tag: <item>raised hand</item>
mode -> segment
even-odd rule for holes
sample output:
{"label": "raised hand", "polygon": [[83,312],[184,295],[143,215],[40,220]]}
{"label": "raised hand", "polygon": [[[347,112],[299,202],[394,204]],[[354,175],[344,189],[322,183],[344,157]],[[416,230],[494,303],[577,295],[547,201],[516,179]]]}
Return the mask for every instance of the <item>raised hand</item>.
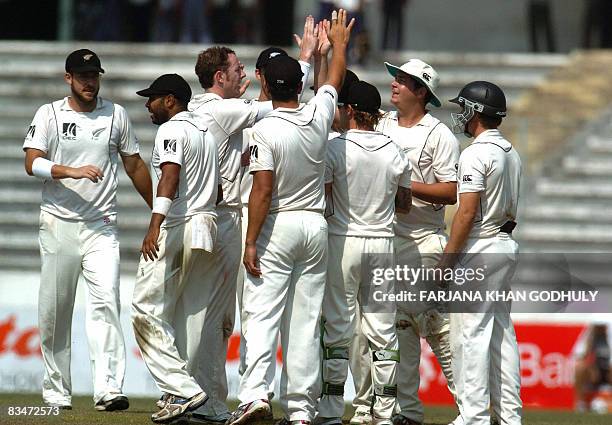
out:
{"label": "raised hand", "polygon": [[325,29],[328,35],[328,38],[332,46],[347,46],[350,39],[350,34],[355,22],[354,18],[347,24],[347,12],[343,9],[339,9],[337,12],[333,10],[331,22],[325,25]]}
{"label": "raised hand", "polygon": [[303,61],[308,62],[314,53],[317,48],[318,44],[318,25],[315,25],[313,15],[307,16],[305,21],[303,34],[301,38],[296,34],[294,34],[295,41],[300,48],[300,53],[299,60]]}
{"label": "raised hand", "polygon": [[328,20],[326,19],[317,24],[318,28],[318,44],[317,48],[316,55],[321,56],[326,56],[330,50],[331,46],[326,29],[326,25],[330,24]]}

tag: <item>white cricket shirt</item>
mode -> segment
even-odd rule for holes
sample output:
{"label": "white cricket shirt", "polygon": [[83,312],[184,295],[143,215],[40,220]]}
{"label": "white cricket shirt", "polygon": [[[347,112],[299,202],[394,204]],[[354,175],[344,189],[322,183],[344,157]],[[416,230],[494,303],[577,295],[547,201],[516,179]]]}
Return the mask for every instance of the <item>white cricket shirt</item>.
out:
{"label": "white cricket shirt", "polygon": [[519,154],[497,129],[484,131],[461,153],[458,172],[458,193],[480,192],[480,206],[474,221],[472,230],[469,235],[470,238],[481,238],[495,236],[499,231],[500,227],[508,221],[516,219],[522,166]]}
{"label": "white cricket shirt", "polygon": [[278,108],[271,112],[254,126],[251,133],[250,160],[250,172],[265,171],[274,171],[274,184],[270,208],[270,213],[305,210],[323,213],[325,207],[324,192],[324,180],[326,145],[337,102],[337,93],[333,86],[324,84],[307,104],[300,104],[298,108]]}
{"label": "white cricket shirt", "polygon": [[215,93],[204,93],[193,97],[189,104],[188,109],[201,118],[202,124],[208,128],[209,137],[217,144],[219,153],[219,161],[220,173],[223,191],[223,200],[219,203],[220,207],[240,208],[240,172],[242,148],[242,130],[253,125],[256,121],[258,116],[262,116],[272,109],[271,102],[261,102],[239,99],[224,99]]}
{"label": "white cricket shirt", "polygon": [[92,165],[99,167],[104,175],[104,179],[95,184],[88,179],[67,179],[45,180],[42,193],[41,210],[66,220],[90,221],[116,215],[117,166],[119,154],[127,156],[139,153],[139,146],[124,108],[108,100],[98,97],[96,108],[91,112],[77,112],[71,109],[66,98],[41,106],[36,113],[27,133],[23,146],[24,149],[33,148],[47,153],[46,158],[58,164],[73,167]]}
{"label": "white cricket shirt", "polygon": [[202,213],[210,214],[216,217],[216,202],[218,191],[219,171],[217,147],[200,117],[190,112],[185,111],[177,114],[159,127],[155,140],[151,162],[154,188],[156,188],[161,177],[161,165],[168,162],[181,165],[178,188],[163,226],[168,227],[183,223],[187,217]]}
{"label": "white cricket shirt", "polygon": [[399,186],[410,188],[411,176],[411,166],[406,156],[391,138],[379,132],[351,130],[330,141],[327,148],[325,176],[325,183],[332,183],[332,194],[328,208],[333,214],[327,218],[329,234],[365,237],[394,237],[393,222],[395,210],[395,197]]}
{"label": "white cricket shirt", "polygon": [[[447,126],[428,113],[415,125],[411,127],[402,127],[398,125],[397,111],[386,113],[380,121],[376,129],[389,136],[399,145],[406,154],[412,166],[412,181],[429,184],[441,182],[457,182],[456,173],[460,150],[459,142]],[[444,216],[445,210],[444,205],[433,204],[412,196],[412,208],[409,214],[397,214],[395,221],[395,234],[400,236],[417,239],[442,231],[445,227]]]}
{"label": "white cricket shirt", "polygon": [[[248,201],[252,185],[252,176],[248,171],[249,158],[250,128],[246,128],[243,132],[243,138],[241,164],[243,168],[240,184],[240,195],[242,206],[243,208],[248,207]],[[298,62],[301,68],[303,74],[302,79],[302,90],[299,95],[298,100],[302,98],[309,76],[311,66],[310,63],[299,60]],[[257,98],[252,101],[257,102]]]}

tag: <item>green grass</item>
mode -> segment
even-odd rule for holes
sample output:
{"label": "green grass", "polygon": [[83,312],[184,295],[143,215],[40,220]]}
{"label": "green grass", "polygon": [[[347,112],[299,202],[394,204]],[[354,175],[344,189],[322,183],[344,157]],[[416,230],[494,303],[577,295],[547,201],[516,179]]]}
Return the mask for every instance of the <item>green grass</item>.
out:
{"label": "green grass", "polygon": [[[155,410],[154,399],[147,399],[130,398],[130,407],[127,411],[119,412],[99,412],[94,410],[91,397],[73,397],[73,411],[61,411],[60,416],[9,416],[7,410],[9,406],[43,406],[40,395],[24,394],[0,394],[0,425],[45,424],[105,425],[124,424],[152,424],[150,416]],[[529,410],[524,413],[523,425],[612,425],[612,415],[580,414],[565,411]],[[427,425],[447,425],[455,416],[455,409],[448,407],[427,406],[425,412]],[[280,406],[274,404],[275,417],[280,417],[281,411]],[[352,414],[352,409],[347,405],[346,421]],[[237,402],[230,402],[230,408],[234,408]]]}

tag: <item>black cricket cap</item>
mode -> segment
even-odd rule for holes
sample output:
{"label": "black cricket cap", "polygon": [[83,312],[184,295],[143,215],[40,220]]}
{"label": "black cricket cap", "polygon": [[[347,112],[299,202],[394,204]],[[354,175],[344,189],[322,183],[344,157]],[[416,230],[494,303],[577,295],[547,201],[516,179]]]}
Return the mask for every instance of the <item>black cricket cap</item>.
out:
{"label": "black cricket cap", "polygon": [[288,56],[278,55],[269,60],[265,70],[265,78],[267,85],[277,90],[288,91],[298,91],[303,75],[304,75],[297,60]]}
{"label": "black cricket cap", "polygon": [[101,73],[106,72],[102,69],[99,57],[92,51],[88,49],[79,49],[69,54],[65,63],[65,69],[67,73],[78,72],[86,72],[93,71]]}
{"label": "black cricket cap", "polygon": [[348,89],[346,105],[347,104],[351,105],[355,110],[371,113],[376,113],[379,111],[381,104],[381,97],[379,92],[376,87],[364,81],[357,81],[352,83]]}
{"label": "black cricket cap", "polygon": [[347,68],[344,79],[343,84],[338,94],[338,104],[341,106],[347,103],[348,90],[351,85],[355,82],[359,81],[359,79],[355,73],[348,69]]}
{"label": "black cricket cap", "polygon": [[259,70],[265,69],[271,59],[278,56],[288,56],[287,52],[281,48],[275,47],[269,47],[260,53],[256,62],[255,68]]}
{"label": "black cricket cap", "polygon": [[164,74],[156,79],[150,86],[150,87],[136,92],[139,96],[148,97],[156,95],[166,95],[171,94],[181,101],[187,104],[191,98],[192,92],[188,83],[178,74]]}

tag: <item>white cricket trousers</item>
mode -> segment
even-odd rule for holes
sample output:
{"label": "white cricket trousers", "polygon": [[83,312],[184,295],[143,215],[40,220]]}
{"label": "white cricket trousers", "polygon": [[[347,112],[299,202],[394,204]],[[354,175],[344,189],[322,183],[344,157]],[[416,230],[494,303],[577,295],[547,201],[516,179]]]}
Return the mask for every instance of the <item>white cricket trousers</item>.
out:
{"label": "white cricket trousers", "polygon": [[196,380],[209,397],[207,403],[200,409],[201,413],[213,416],[229,411],[225,403],[228,393],[226,370],[227,349],[229,338],[233,331],[235,313],[236,281],[240,261],[241,237],[240,210],[227,208],[217,208],[217,237],[207,274],[199,276],[199,284],[186,286],[177,304],[174,320],[176,344],[180,354],[187,362],[187,370]]}
{"label": "white cricket trousers", "polygon": [[191,220],[187,218],[185,223],[167,228],[161,228],[158,240],[159,250],[157,259],[145,261],[142,255],[138,268],[132,303],[132,322],[135,336],[147,368],[161,391],[185,398],[190,398],[203,391],[189,370],[190,359],[177,348],[175,317],[177,307],[185,296],[197,294],[191,301],[188,308],[196,312],[206,308],[210,301],[212,283],[205,280],[211,275],[213,254],[203,250],[191,248],[192,240]]}
{"label": "white cricket trousers", "polygon": [[[246,234],[248,226],[248,206],[243,205],[242,212],[242,225],[241,248],[240,265],[237,278],[237,300],[240,318],[240,322],[239,369],[238,368],[239,375],[242,375],[246,369],[246,344],[244,336],[244,331],[248,318],[243,309],[243,290],[246,280],[246,269],[242,263],[242,259],[244,254]],[[270,363],[265,379],[268,383],[268,398],[271,399],[274,395],[274,380],[276,369],[276,363]]]}
{"label": "white cricket trousers", "polygon": [[241,403],[268,398],[269,384],[267,376],[271,364],[275,362],[278,337],[280,333],[283,361],[280,389],[280,403],[288,419],[310,421],[314,418],[316,400],[320,394],[320,329],[319,325],[327,265],[327,223],[322,214],[308,211],[291,211],[268,215],[262,227],[257,243],[257,249],[262,276],[258,278],[249,274],[245,283],[243,293],[243,312],[247,317],[244,333],[246,344],[246,369],[241,378],[239,396]]}
{"label": "white cricket trousers", "polygon": [[85,321],[93,379],[94,403],[113,393],[121,393],[125,370],[125,345],[120,324],[119,275],[119,245],[117,234],[116,217],[109,217],[89,222],[64,220],[41,210],[39,238],[42,267],[38,304],[39,326],[43,359],[45,370],[43,381],[43,402],[66,405],[71,405],[71,378],[70,373],[71,351],[71,324],[78,279],[82,271],[88,289],[86,293],[86,316]]}
{"label": "white cricket trousers", "polygon": [[371,380],[374,390],[373,414],[377,419],[391,419],[395,404],[397,363],[399,359],[398,344],[395,327],[396,306],[394,302],[375,302],[373,292],[379,289],[386,293],[394,293],[394,281],[388,282],[384,288],[374,286],[370,272],[375,269],[393,269],[393,239],[329,235],[328,243],[329,257],[326,289],[323,304],[323,392],[318,407],[320,418],[342,418],[344,411],[343,391],[349,368],[349,349],[357,322],[365,337],[371,353]]}
{"label": "white cricket trousers", "polygon": [[[489,405],[503,425],[521,425],[522,403],[520,396],[520,371],[518,346],[510,313],[510,303],[487,304],[486,312],[478,313],[452,313],[450,328],[452,355],[452,367],[458,396],[460,400],[460,409],[465,425],[488,425],[490,421]],[[501,233],[494,237],[479,239],[468,239],[465,249],[466,254],[459,258],[459,267],[476,269],[486,264],[486,290],[502,290],[510,288],[509,284],[515,270],[518,258],[518,244],[507,234]]]}
{"label": "white cricket trousers", "polygon": [[[423,422],[424,418],[423,406],[418,396],[420,381],[419,369],[421,352],[421,337],[425,338],[432,350],[447,380],[448,389],[457,402],[456,393],[452,374],[448,314],[432,310],[414,314],[400,302],[397,307],[396,327],[400,353],[400,362],[398,366],[397,377],[398,386],[396,411],[404,416],[417,422]],[[407,265],[411,267],[432,266],[438,263],[446,243],[446,236],[442,234],[433,234],[422,238],[414,239],[396,236],[394,240],[395,263],[402,266]],[[355,409],[364,412],[370,411],[372,389],[370,383],[371,377],[364,371],[369,369],[370,356],[366,347],[354,347],[351,352],[351,363],[356,389],[356,396],[353,402]],[[357,335],[353,338],[362,344],[361,336]]]}

